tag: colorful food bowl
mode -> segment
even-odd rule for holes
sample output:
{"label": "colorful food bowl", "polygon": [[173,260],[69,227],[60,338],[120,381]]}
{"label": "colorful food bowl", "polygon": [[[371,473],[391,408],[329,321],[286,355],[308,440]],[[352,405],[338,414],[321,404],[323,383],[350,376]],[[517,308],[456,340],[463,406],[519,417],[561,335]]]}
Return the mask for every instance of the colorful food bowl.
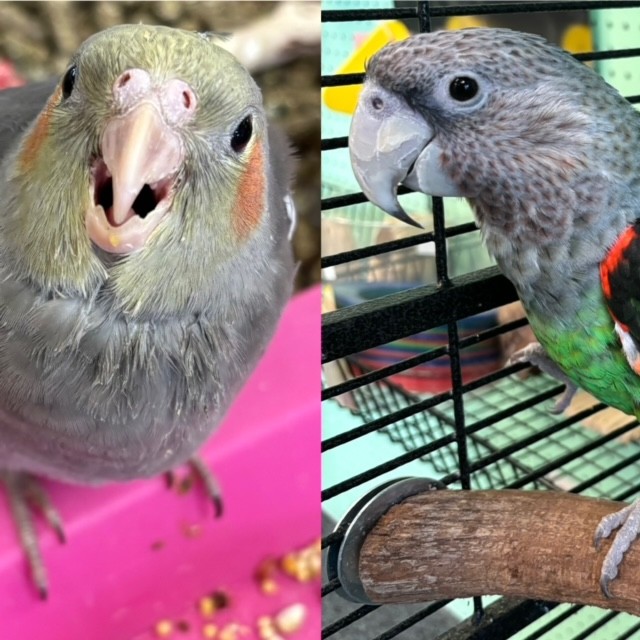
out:
{"label": "colorful food bowl", "polygon": [[[350,360],[357,373],[379,369],[438,348],[448,346],[448,330],[446,326],[441,326],[376,347],[353,355]],[[392,376],[387,379],[410,392],[423,393],[439,393],[452,388],[449,356],[442,356]],[[467,383],[500,368],[500,354],[499,343],[495,337],[463,348],[460,353],[463,382]],[[335,299],[338,307],[350,306],[401,291],[417,287],[416,283],[383,283],[360,282],[360,283],[335,284]],[[478,334],[496,326],[496,313],[492,311],[466,318],[458,322],[458,332],[461,340]]]}

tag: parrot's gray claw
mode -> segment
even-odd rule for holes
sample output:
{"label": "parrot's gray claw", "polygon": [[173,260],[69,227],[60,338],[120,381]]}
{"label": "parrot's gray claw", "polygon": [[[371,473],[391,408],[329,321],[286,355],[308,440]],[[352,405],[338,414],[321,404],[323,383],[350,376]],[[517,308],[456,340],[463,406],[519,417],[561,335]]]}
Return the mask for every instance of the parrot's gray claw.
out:
{"label": "parrot's gray claw", "polygon": [[620,528],[615,537],[604,559],[601,571],[600,585],[605,597],[612,597],[609,586],[618,574],[618,569],[623,559],[624,555],[640,532],[640,502],[636,502],[618,511],[603,517],[596,529],[594,537],[594,546],[598,551],[602,540],[608,538],[615,529]]}
{"label": "parrot's gray claw", "polygon": [[565,381],[566,386],[565,390],[560,397],[555,403],[553,407],[550,412],[554,414],[560,414],[564,412],[569,406],[578,389],[578,387],[571,382],[572,381]]}
{"label": "parrot's gray claw", "polygon": [[198,456],[194,456],[189,460],[189,464],[204,487],[207,497],[212,501],[214,508],[214,514],[217,519],[222,516],[224,510],[221,489],[212,471],[202,459]]}
{"label": "parrot's gray claw", "polygon": [[48,595],[48,579],[45,565],[38,542],[32,511],[39,511],[54,530],[60,542],[65,544],[66,540],[61,517],[36,479],[28,474],[16,472],[4,472],[1,477],[6,489],[14,519],[16,523],[21,544],[25,552],[33,582],[41,598],[46,599]]}
{"label": "parrot's gray claw", "polygon": [[578,389],[576,386],[547,354],[543,347],[537,342],[533,342],[512,355],[507,362],[507,367],[519,363],[528,363],[539,368],[540,370],[566,385],[566,388],[562,395],[556,402],[551,410],[552,414],[560,414],[569,406],[574,396]]}

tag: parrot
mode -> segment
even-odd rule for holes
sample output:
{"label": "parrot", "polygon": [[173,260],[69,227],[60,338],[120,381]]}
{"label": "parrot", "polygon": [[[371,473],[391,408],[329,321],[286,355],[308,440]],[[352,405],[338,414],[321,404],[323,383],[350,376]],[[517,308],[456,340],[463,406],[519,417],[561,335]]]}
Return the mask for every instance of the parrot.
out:
{"label": "parrot", "polygon": [[[593,70],[541,36],[504,29],[476,28],[417,34],[383,47],[368,62],[362,91],[350,125],[348,146],[353,172],[366,197],[385,212],[410,224],[416,224],[399,204],[398,185],[432,196],[461,197],[469,201],[485,244],[501,271],[513,284],[524,307],[536,340],[511,357],[511,363],[527,361],[567,385],[554,410],[564,410],[579,387],[603,402],[640,419],[640,153],[640,116],[631,104]],[[640,531],[640,501],[601,519],[593,535],[596,548],[617,529],[599,574],[601,591],[609,597],[624,555]]]}
{"label": "parrot", "polygon": [[296,269],[291,242],[295,219],[292,185],[295,162],[288,139],[268,123],[259,87],[237,59],[216,44],[217,35],[140,24],[116,26],[92,35],[76,51],[61,78],[0,92],[0,476],[6,489],[33,580],[42,598],[48,594],[48,577],[35,532],[33,506],[39,508],[63,538],[61,518],[37,480],[40,476],[72,484],[91,485],[150,477],[191,461],[214,501],[219,500],[215,480],[196,452],[217,426],[267,346],[291,293]]}

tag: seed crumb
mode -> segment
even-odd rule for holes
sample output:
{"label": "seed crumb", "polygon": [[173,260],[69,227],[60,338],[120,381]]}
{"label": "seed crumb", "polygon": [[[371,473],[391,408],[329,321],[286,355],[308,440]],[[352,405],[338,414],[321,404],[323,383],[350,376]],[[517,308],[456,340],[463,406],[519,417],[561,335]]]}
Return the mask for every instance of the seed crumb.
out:
{"label": "seed crumb", "polygon": [[199,599],[199,611],[203,617],[211,617],[215,613],[216,609],[215,604],[213,598],[207,596]]}
{"label": "seed crumb", "polygon": [[157,622],[155,626],[155,632],[157,637],[161,638],[165,638],[171,634],[173,630],[173,623],[169,620],[162,620]]}
{"label": "seed crumb", "polygon": [[306,618],[307,612],[307,607],[301,603],[296,603],[283,608],[274,618],[275,626],[278,631],[287,635],[289,635],[299,630],[302,626]]}
{"label": "seed crumb", "polygon": [[217,626],[212,623],[206,623],[202,629],[202,634],[204,638],[211,639],[215,638],[217,634],[218,630]]}
{"label": "seed crumb", "polygon": [[237,623],[230,623],[221,628],[219,636],[219,640],[238,640],[242,637],[247,635],[251,632],[248,627],[241,625]]}

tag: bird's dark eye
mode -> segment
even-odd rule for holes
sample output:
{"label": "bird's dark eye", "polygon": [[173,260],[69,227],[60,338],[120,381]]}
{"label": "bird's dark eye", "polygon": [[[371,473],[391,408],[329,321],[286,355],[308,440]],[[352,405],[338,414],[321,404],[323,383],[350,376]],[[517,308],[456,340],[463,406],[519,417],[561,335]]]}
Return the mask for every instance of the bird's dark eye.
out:
{"label": "bird's dark eye", "polygon": [[452,80],[449,87],[449,91],[452,98],[457,101],[464,102],[474,98],[478,92],[479,87],[477,81],[472,78],[461,76],[462,77],[457,77]]}
{"label": "bird's dark eye", "polygon": [[63,99],[67,99],[71,94],[73,90],[77,76],[77,66],[74,65],[68,69],[63,78],[62,85],[62,95]]}
{"label": "bird's dark eye", "polygon": [[237,153],[242,152],[246,147],[251,137],[253,129],[251,116],[246,116],[240,123],[232,135],[231,144],[232,149]]}

